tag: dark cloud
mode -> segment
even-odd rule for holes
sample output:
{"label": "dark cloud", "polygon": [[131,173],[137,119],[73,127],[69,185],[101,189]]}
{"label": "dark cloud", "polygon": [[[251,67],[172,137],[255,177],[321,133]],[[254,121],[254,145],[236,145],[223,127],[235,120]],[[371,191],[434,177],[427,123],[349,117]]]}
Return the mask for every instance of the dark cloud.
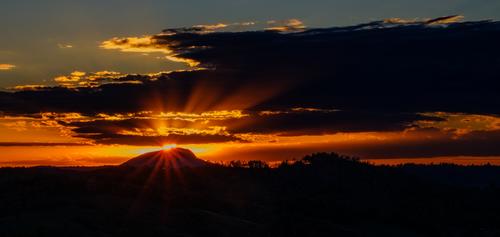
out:
{"label": "dark cloud", "polygon": [[[324,143],[320,142],[306,146],[293,145],[287,146],[268,146],[264,148],[251,146],[246,147],[228,148],[227,152],[213,156],[205,157],[212,160],[231,160],[235,158],[250,160],[257,158],[269,161],[278,161],[286,159],[299,159],[305,155],[317,152],[337,152],[368,159],[425,158],[448,157],[490,157],[493,159],[500,157],[500,138],[500,130],[475,132],[465,136],[460,137],[456,137],[452,134],[447,134],[436,130],[433,134],[431,130],[424,134],[412,134],[419,136],[419,139],[408,137],[400,137],[396,139],[386,139],[350,142],[342,142]],[[426,131],[416,130],[408,134],[425,132]]]}
{"label": "dark cloud", "polygon": [[277,134],[285,136],[302,135],[314,135],[329,134],[349,132],[380,132],[401,131],[413,127],[414,121],[426,120],[427,121],[441,121],[439,118],[408,113],[388,113],[368,111],[292,111],[285,112],[255,115],[239,119],[232,119],[225,121],[215,121],[211,123],[222,126],[226,126],[231,133],[246,133]]}
{"label": "dark cloud", "polygon": [[[273,32],[254,32],[199,34],[188,33],[162,36],[157,36],[158,42],[176,51],[177,56],[197,61],[208,67],[216,68],[220,72],[226,72],[229,78],[242,81],[247,78],[266,87],[271,76],[273,82],[280,81],[286,85],[294,85],[291,89],[258,106],[262,107],[283,106],[314,107],[333,107],[346,110],[353,109],[372,109],[413,112],[418,111],[442,111],[498,114],[500,99],[494,88],[498,85],[498,78],[500,74],[496,68],[500,59],[500,48],[497,43],[500,36],[500,24],[496,22],[471,22],[432,26],[431,23],[391,25],[386,28],[381,21],[353,27],[308,30],[301,33],[282,34]],[[267,74],[261,77],[260,72]]]}
{"label": "dark cloud", "polygon": [[129,135],[124,135],[113,133],[103,133],[99,134],[81,134],[76,137],[86,138],[94,140],[98,144],[104,144],[108,145],[119,144],[123,145],[146,146],[161,146],[165,144],[176,144],[180,145],[187,144],[196,144],[219,143],[234,141],[243,141],[240,139],[232,136],[226,135],[193,134],[173,134],[162,136],[151,136]]}
{"label": "dark cloud", "polygon": [[[333,134],[344,132],[383,132],[400,131],[414,127],[414,121],[444,121],[442,118],[411,114],[386,114],[370,112],[350,112],[330,110],[298,109],[293,109],[286,111],[266,111],[258,113],[244,112],[247,116],[239,118],[211,119],[193,121],[176,119],[145,118],[132,118],[121,120],[99,120],[67,123],[61,122],[64,126],[72,127],[74,132],[83,137],[101,140],[109,138],[115,141],[115,134],[125,131],[157,131],[160,124],[169,129],[176,129],[180,132],[187,128],[209,129],[215,127],[223,127],[223,132],[227,134],[272,134],[284,136]],[[213,139],[217,141],[242,141],[231,136],[204,137],[202,141]],[[97,136],[88,136],[84,134],[100,134]],[[151,139],[146,139],[148,143]],[[152,138],[156,140],[162,139]]]}
{"label": "dark cloud", "polygon": [[51,143],[31,142],[0,142],[0,147],[9,147],[28,146],[45,146],[49,147],[58,146],[83,146],[87,144],[75,143]]}
{"label": "dark cloud", "polygon": [[455,136],[451,134],[435,134],[426,138],[413,140],[409,139],[402,139],[392,142],[375,142],[367,144],[358,144],[351,145],[347,144],[339,149],[340,150],[366,158],[424,158],[454,156],[489,156],[500,157],[500,147],[496,144],[500,144],[500,130],[493,131],[477,131],[461,136]]}

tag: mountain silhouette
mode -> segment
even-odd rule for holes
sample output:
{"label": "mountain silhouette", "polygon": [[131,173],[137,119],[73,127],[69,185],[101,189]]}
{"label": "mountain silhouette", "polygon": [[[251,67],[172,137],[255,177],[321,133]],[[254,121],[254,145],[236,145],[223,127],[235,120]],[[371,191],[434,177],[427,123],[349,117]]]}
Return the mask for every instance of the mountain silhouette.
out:
{"label": "mountain silhouette", "polygon": [[210,163],[200,159],[189,149],[177,148],[173,148],[171,149],[158,151],[147,153],[131,159],[127,161],[119,166],[125,167],[146,168],[160,168],[167,169],[190,168],[205,167],[210,165]]}

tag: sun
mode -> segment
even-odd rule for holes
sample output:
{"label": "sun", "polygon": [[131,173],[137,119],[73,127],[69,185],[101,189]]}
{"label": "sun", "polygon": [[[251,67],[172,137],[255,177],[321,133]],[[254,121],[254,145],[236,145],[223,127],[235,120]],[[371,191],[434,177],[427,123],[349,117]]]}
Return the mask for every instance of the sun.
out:
{"label": "sun", "polygon": [[162,150],[169,150],[177,147],[177,145],[175,144],[165,144],[162,146]]}

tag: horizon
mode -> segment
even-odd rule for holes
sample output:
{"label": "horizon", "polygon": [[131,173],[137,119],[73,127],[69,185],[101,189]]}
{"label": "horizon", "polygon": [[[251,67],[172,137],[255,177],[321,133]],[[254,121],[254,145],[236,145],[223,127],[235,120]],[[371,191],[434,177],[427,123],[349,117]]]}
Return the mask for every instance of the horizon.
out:
{"label": "horizon", "polygon": [[[31,168],[43,167],[66,168],[82,168],[86,167],[91,168],[108,167],[119,166],[131,160],[142,157],[145,155],[152,155],[169,153],[178,149],[192,151],[196,158],[214,164],[229,165],[233,162],[237,162],[260,161],[270,166],[268,168],[276,168],[284,162],[291,164],[300,161],[307,156],[322,154],[338,154],[334,152],[315,152],[304,155],[300,157],[294,157],[290,159],[283,159],[272,161],[268,161],[250,158],[246,159],[220,160],[210,159],[206,159],[199,157],[191,149],[172,144],[170,144],[156,150],[153,148],[147,151],[141,148],[141,153],[132,157],[120,157],[110,163],[95,163],[91,164],[87,163],[83,163],[62,161],[50,161],[46,164],[40,163],[36,160],[30,164],[30,161],[24,161],[9,163],[10,162],[1,163],[0,168]],[[359,157],[350,157],[358,160],[364,163],[375,166],[391,166],[396,167],[402,165],[428,165],[432,166],[437,165],[452,165],[468,167],[495,166],[499,166],[496,158],[490,158],[452,157],[427,158],[407,159],[363,159]]]}

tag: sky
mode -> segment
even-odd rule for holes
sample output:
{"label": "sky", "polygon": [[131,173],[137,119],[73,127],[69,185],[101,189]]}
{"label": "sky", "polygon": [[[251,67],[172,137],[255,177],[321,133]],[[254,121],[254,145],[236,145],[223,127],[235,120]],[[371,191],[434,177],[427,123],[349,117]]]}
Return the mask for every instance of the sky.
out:
{"label": "sky", "polygon": [[[189,148],[202,158],[219,161],[242,159],[261,159],[272,162],[300,157],[313,152],[333,151],[369,159],[376,163],[416,162],[499,163],[500,151],[495,145],[500,141],[499,97],[493,88],[498,84],[498,47],[495,40],[499,34],[500,2],[491,0],[433,1],[360,0],[352,1],[225,1],[63,1],[5,0],[0,6],[0,89],[0,166],[19,165],[91,165],[116,164],[141,153],[175,145]],[[466,22],[493,20],[472,30]],[[459,15],[432,21],[438,17]]]}

